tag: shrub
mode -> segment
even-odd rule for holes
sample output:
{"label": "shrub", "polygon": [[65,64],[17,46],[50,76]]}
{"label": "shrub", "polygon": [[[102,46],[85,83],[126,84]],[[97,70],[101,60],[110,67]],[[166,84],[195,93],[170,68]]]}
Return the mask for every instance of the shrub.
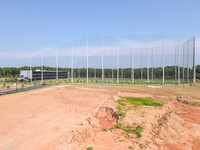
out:
{"label": "shrub", "polygon": [[21,87],[24,88],[24,84],[22,84]]}
{"label": "shrub", "polygon": [[11,86],[7,85],[7,89],[10,89],[10,87]]}

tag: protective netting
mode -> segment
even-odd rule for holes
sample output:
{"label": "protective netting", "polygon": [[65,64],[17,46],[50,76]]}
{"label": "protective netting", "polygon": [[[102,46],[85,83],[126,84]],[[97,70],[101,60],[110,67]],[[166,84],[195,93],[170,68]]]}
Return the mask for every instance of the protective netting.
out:
{"label": "protective netting", "polygon": [[[93,83],[124,84],[165,84],[188,83],[194,80],[195,71],[194,73],[195,38],[191,36],[86,36],[79,39],[71,41],[69,43],[56,48],[43,51],[42,53],[32,57],[32,68],[41,70],[40,76],[35,80],[47,80],[48,71],[54,72],[55,74],[49,73],[52,75],[51,79],[54,79],[58,82],[88,83]],[[68,75],[65,74],[67,71]]]}

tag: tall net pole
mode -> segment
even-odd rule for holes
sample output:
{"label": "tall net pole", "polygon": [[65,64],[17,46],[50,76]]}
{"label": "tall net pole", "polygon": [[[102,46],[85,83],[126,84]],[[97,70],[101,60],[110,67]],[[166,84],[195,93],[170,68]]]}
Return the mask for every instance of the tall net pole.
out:
{"label": "tall net pole", "polygon": [[112,48],[112,81],[114,77],[113,68],[114,68],[113,64],[114,65],[113,61],[113,57],[114,53]]}
{"label": "tall net pole", "polygon": [[117,35],[117,84],[119,84],[119,37]]}
{"label": "tall net pole", "polygon": [[32,85],[32,74],[33,76],[32,71],[32,57],[30,55],[30,82]]}
{"label": "tall net pole", "polygon": [[179,34],[178,36],[178,84],[180,84],[180,51],[179,38]]}
{"label": "tall net pole", "polygon": [[162,59],[163,63],[162,61],[163,73],[163,82],[162,82],[164,85],[165,81],[165,76],[164,71],[165,73],[164,66],[164,36],[162,39],[162,56],[163,58]]}
{"label": "tall net pole", "polygon": [[123,59],[122,54],[123,56],[122,52],[122,48],[121,50],[121,79],[123,79]]}
{"label": "tall net pole", "polygon": [[58,84],[58,51],[56,47],[56,81]]}
{"label": "tall net pole", "polygon": [[190,41],[188,39],[187,46],[187,82],[189,82],[189,53],[190,45],[189,47]]}
{"label": "tall net pole", "polygon": [[41,52],[41,82],[43,85],[43,52]]}
{"label": "tall net pole", "polygon": [[184,61],[185,57],[184,59],[185,55],[185,44],[183,44],[183,84],[184,82],[185,74],[184,69],[185,65],[184,67]]}
{"label": "tall net pole", "polygon": [[103,43],[103,34],[102,36],[102,47],[101,45],[102,53],[102,84],[103,86],[104,78],[104,56]]}
{"label": "tall net pole", "polygon": [[195,43],[196,45],[195,41],[195,37],[194,35],[193,44],[193,83],[196,83],[196,67],[195,64],[196,66],[195,62],[196,64],[195,60],[196,62],[195,57],[195,51],[196,47]]}
{"label": "tall net pole", "polygon": [[86,65],[87,69],[86,75],[87,81],[88,84],[88,34],[87,36],[87,49],[86,47],[87,51],[86,49],[87,53],[87,67]]}
{"label": "tall net pole", "polygon": [[177,55],[176,57],[177,53],[177,50],[175,45],[175,82],[177,79],[177,68],[176,59]]}
{"label": "tall net pole", "polygon": [[132,84],[134,84],[134,40],[132,36],[132,42],[131,53],[132,53],[131,57],[132,55],[131,59],[132,63],[131,64],[131,72]]}
{"label": "tall net pole", "polygon": [[147,39],[147,82],[149,85],[149,50],[148,41],[148,37]]}
{"label": "tall net pole", "polygon": [[154,66],[153,61],[153,46],[152,49],[152,81],[153,79],[153,70]]}
{"label": "tall net pole", "polygon": [[71,81],[73,84],[73,54],[74,56],[73,51],[73,40],[71,43]]}
{"label": "tall net pole", "polygon": [[143,58],[142,53],[142,47],[141,50],[141,81],[143,79],[143,75],[142,64],[142,56]]}

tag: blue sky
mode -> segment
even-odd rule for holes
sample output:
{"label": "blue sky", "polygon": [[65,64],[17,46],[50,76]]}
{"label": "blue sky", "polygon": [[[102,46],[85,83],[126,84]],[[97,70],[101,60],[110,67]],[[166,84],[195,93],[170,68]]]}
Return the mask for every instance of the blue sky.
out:
{"label": "blue sky", "polygon": [[70,0],[0,0],[0,55],[6,52],[7,54],[16,53],[24,53],[28,54],[36,51],[40,51],[48,47],[53,47],[64,44],[74,39],[87,35],[102,35],[100,34],[109,35],[131,35],[133,34],[144,35],[181,34],[191,34],[200,33],[200,1],[198,0],[124,0],[126,1],[118,0]]}

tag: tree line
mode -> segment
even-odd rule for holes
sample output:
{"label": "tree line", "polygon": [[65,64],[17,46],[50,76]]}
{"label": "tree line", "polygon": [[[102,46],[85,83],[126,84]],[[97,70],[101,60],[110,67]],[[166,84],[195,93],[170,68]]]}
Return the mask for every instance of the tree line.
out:
{"label": "tree line", "polygon": [[[3,78],[7,77],[8,78],[12,78],[19,77],[20,73],[20,70],[30,70],[30,67],[26,66],[22,67],[6,67],[0,68],[0,77]],[[176,73],[178,76],[178,67],[176,66],[166,66],[164,69],[165,71],[165,79],[175,79],[175,67],[176,67]],[[158,67],[156,68],[149,68],[149,78],[152,79],[152,69],[153,71],[153,79],[162,79],[162,71],[163,73],[162,67]],[[135,69],[134,70],[134,75],[135,79],[146,79],[147,77],[147,68],[137,68]],[[101,78],[102,74],[102,72],[101,68],[96,68],[98,69],[92,68],[88,68],[88,74],[89,78]],[[74,68],[73,71],[73,76],[76,78],[81,78],[86,77],[86,68]],[[131,80],[131,68],[119,68],[119,78],[130,78]],[[104,77],[107,78],[117,78],[117,69],[113,69],[105,68],[104,71]],[[180,68],[180,78],[183,78],[183,74],[185,79],[187,79],[187,68],[184,68],[184,74],[183,73],[183,69],[181,66]],[[196,78],[200,80],[200,65],[197,65],[196,68]],[[46,70],[56,71],[56,68],[54,67],[43,66],[43,69]],[[193,77],[193,69],[191,68],[189,68],[189,75],[190,81]],[[61,71],[67,71],[71,72],[71,68],[60,68],[59,66],[58,70]],[[40,69],[42,68],[39,65],[38,67],[34,67],[32,68],[33,70]]]}

